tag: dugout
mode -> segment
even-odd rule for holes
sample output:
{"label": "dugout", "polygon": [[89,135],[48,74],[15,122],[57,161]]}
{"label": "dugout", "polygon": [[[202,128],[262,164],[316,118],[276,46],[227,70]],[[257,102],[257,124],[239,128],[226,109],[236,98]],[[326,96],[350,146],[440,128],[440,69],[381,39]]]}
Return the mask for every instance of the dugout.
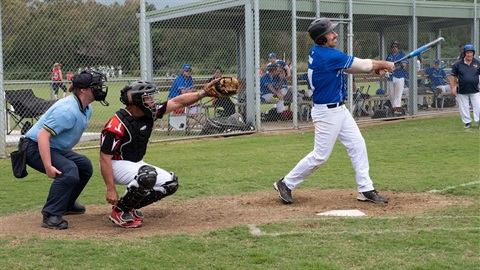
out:
{"label": "dugout", "polygon": [[[184,5],[148,12],[140,14],[141,75],[143,79],[152,80],[156,73],[174,69],[184,63],[190,63],[199,76],[208,76],[209,67],[220,65],[230,74],[235,74],[241,79],[245,79],[247,121],[256,122],[257,129],[261,129],[259,93],[260,87],[258,82],[268,53],[274,51],[280,54],[279,58],[288,58],[292,63],[292,78],[305,71],[305,58],[312,43],[306,30],[310,22],[317,17],[327,17],[341,24],[338,30],[340,43],[338,49],[362,58],[386,59],[388,46],[392,40],[400,40],[403,44],[403,50],[407,53],[440,36],[449,29],[466,33],[466,40],[447,40],[441,46],[424,54],[423,58],[431,60],[435,58],[450,59],[457,55],[459,42],[471,43],[479,49],[479,15],[480,8],[476,0],[468,2],[424,1],[400,1],[366,0],[332,1],[308,0],[294,1],[276,0],[207,0]],[[296,99],[294,99],[292,109],[294,113],[293,128],[299,127]],[[415,78],[417,70],[414,64],[417,59],[410,59],[410,77]],[[410,115],[416,115],[415,98],[409,98]],[[410,89],[410,97],[417,97],[417,87],[414,83]],[[291,84],[295,95],[298,90],[297,80],[292,80]],[[178,40],[186,39],[180,45]]]}

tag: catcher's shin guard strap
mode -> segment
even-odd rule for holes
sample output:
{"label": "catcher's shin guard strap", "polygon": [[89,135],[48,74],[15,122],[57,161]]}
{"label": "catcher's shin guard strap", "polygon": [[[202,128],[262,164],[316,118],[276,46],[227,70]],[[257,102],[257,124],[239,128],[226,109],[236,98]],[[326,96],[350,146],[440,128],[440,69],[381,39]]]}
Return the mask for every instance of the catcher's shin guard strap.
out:
{"label": "catcher's shin guard strap", "polygon": [[141,201],[145,198],[144,197],[148,195],[148,190],[144,190],[146,189],[140,187],[137,181],[132,181],[128,186],[124,195],[120,198],[118,202],[117,207],[121,209],[122,211],[127,212],[138,207],[136,207],[139,203]]}
{"label": "catcher's shin guard strap", "polygon": [[146,195],[134,208],[139,209],[162,199],[163,198],[173,194],[176,192],[179,186],[178,183],[178,177],[172,172],[171,171],[172,179],[172,180],[167,182],[161,186],[164,188],[164,191],[150,190],[149,194]]}

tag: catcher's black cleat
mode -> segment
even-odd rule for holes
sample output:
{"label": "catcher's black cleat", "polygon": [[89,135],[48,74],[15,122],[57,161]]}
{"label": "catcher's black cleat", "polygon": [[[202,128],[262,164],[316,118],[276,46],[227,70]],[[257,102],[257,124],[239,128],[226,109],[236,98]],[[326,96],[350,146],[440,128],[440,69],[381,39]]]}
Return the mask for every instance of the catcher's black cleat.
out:
{"label": "catcher's black cleat", "polygon": [[65,215],[73,215],[84,214],[86,210],[85,206],[77,202],[76,202],[70,207],[69,207],[65,213]]}
{"label": "catcher's black cleat", "polygon": [[384,198],[378,194],[379,193],[375,190],[370,190],[372,191],[360,192],[358,193],[357,198],[358,201],[363,201],[368,202],[366,201],[383,204],[388,204],[388,199]]}
{"label": "catcher's black cleat", "polygon": [[43,216],[43,218],[41,226],[45,228],[59,230],[67,229],[68,227],[68,222],[65,220],[60,216],[52,216],[46,213],[42,212]]}
{"label": "catcher's black cleat", "polygon": [[283,178],[278,181],[274,183],[274,187],[279,193],[279,197],[282,199],[285,204],[289,204],[293,203],[293,199],[291,194],[291,190],[287,187],[283,181]]}

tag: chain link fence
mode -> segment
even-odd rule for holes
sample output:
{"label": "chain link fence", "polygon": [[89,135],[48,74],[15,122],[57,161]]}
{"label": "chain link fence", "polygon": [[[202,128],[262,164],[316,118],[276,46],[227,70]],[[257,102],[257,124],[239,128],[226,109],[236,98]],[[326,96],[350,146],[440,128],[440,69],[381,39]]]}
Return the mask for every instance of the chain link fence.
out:
{"label": "chain link fence", "polygon": [[[340,23],[336,30],[339,35],[339,49],[361,58],[385,59],[392,41],[397,40],[406,53],[441,35],[447,40],[439,50],[432,50],[422,55],[421,66],[413,68],[415,72],[431,65],[433,59],[440,58],[447,70],[454,59],[458,58],[460,43],[472,43],[478,46],[478,20],[457,15],[473,8],[473,1],[451,2],[435,2],[448,8],[452,15],[436,14],[436,9],[426,14],[422,7],[432,1],[417,1],[419,15],[413,19],[412,10],[415,2],[401,1],[381,4],[397,11],[399,15],[376,14],[375,1],[332,2],[314,1],[245,1],[223,0],[191,1],[153,1],[146,3],[146,30],[142,30],[139,0],[114,1],[110,0],[60,0],[38,1],[4,0],[0,3],[2,27],[2,54],[0,58],[3,69],[0,79],[3,95],[1,115],[4,132],[0,134],[0,154],[6,154],[12,151],[19,139],[38,119],[53,102],[69,94],[70,74],[74,75],[85,69],[100,71],[108,77],[108,107],[93,102],[93,114],[79,147],[98,147],[101,129],[122,105],[119,99],[121,88],[139,79],[150,80],[158,85],[161,98],[165,102],[176,78],[192,76],[194,89],[201,89],[208,80],[216,75],[237,77],[241,87],[238,95],[230,99],[217,100],[205,98],[193,107],[157,120],[151,140],[158,141],[243,132],[310,127],[311,92],[304,75],[307,71],[307,55],[312,44],[306,29],[315,16],[328,17]],[[386,82],[366,76],[355,76],[350,87],[351,109],[358,121],[371,121],[375,102],[367,100],[365,95],[354,95],[356,88],[371,96],[386,90]],[[283,91],[281,95],[269,95],[265,87],[267,81]],[[427,94],[422,100],[422,104],[431,105],[433,96]],[[417,92],[406,90],[406,95],[414,95],[412,100],[418,100]],[[271,62],[281,66],[276,70],[268,67]],[[429,83],[423,78],[419,78],[418,85]],[[59,75],[60,80],[53,82],[53,77]],[[186,89],[192,85],[180,85]],[[142,40],[142,33],[148,38]],[[174,5],[189,2],[182,6]]]}

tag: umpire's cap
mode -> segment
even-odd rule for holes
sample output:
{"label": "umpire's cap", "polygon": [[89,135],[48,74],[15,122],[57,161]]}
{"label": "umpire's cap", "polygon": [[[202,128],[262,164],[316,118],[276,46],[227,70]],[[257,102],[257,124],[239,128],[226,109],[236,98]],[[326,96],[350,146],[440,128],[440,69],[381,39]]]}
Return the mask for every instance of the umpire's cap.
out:
{"label": "umpire's cap", "polygon": [[464,52],[470,51],[474,51],[473,52],[475,55],[475,50],[473,45],[465,45],[464,48]]}
{"label": "umpire's cap", "polygon": [[327,18],[323,17],[315,20],[310,24],[307,30],[308,31],[310,36],[315,43],[317,43],[318,39],[323,36],[330,32],[336,27],[337,27],[338,23],[333,23]]}
{"label": "umpire's cap", "polygon": [[103,85],[106,80],[106,76],[103,74],[99,72],[92,72],[92,73],[85,71],[84,71],[79,74],[73,77],[73,82],[72,80],[73,87],[79,89],[92,88],[98,86],[103,86]]}

